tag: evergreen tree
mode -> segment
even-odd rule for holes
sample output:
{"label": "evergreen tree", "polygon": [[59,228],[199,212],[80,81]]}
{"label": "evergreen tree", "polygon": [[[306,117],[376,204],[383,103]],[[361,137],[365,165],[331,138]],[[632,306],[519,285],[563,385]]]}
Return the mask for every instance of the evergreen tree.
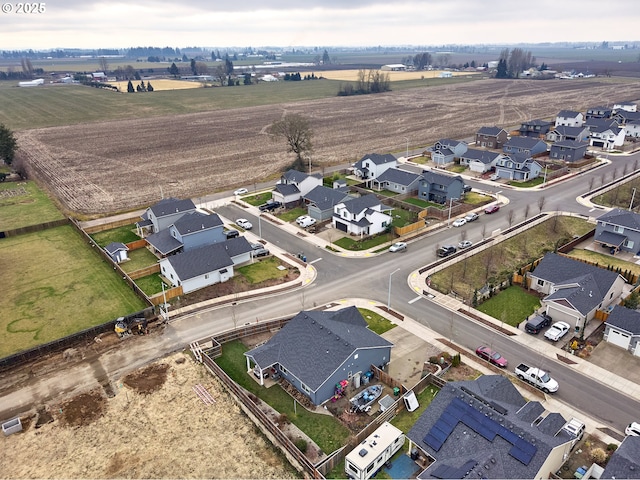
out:
{"label": "evergreen tree", "polygon": [[150,82],[147,82],[147,87],[146,87],[148,92],[153,92],[154,90]]}
{"label": "evergreen tree", "polygon": [[0,161],[4,161],[8,165],[12,164],[17,146],[17,142],[12,131],[5,126],[4,124],[0,124]]}
{"label": "evergreen tree", "polygon": [[496,78],[508,78],[507,66],[507,62],[506,59],[500,59],[498,65],[496,73]]}
{"label": "evergreen tree", "polygon": [[135,91],[134,87],[131,81],[132,80],[129,80],[127,86],[127,92],[130,93],[134,93]]}
{"label": "evergreen tree", "polygon": [[174,62],[168,69],[169,73],[175,77],[177,77],[179,74],[179,69]]}

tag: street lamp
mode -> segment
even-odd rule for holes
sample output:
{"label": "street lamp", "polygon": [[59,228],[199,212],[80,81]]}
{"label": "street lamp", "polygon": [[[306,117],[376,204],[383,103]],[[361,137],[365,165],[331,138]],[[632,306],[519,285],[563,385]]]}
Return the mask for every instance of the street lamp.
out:
{"label": "street lamp", "polygon": [[259,213],[258,217],[259,229],[259,238],[262,239],[261,228],[261,216]]}
{"label": "street lamp", "polygon": [[448,216],[447,227],[449,227],[451,215],[452,208],[452,204],[453,200],[458,200],[458,198],[451,197],[450,200],[450,205],[449,212]]}
{"label": "street lamp", "polygon": [[405,160],[408,160],[408,154],[409,138],[407,137],[405,137],[406,143],[406,151]]}
{"label": "street lamp", "polygon": [[390,311],[391,293],[391,278],[393,274],[400,270],[400,268],[397,268],[397,269],[390,273],[389,276],[388,298],[388,302],[387,307],[388,312]]}

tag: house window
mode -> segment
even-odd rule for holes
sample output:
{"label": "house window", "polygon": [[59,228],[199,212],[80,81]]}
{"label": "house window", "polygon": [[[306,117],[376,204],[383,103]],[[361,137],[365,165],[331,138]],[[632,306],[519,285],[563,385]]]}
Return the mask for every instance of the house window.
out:
{"label": "house window", "polygon": [[288,374],[289,373],[287,369],[284,366],[280,365],[279,369],[281,373],[286,374]]}
{"label": "house window", "polygon": [[209,274],[205,274],[204,278],[207,279],[209,279],[210,275]]}
{"label": "house window", "polygon": [[538,279],[537,281],[537,285],[540,286],[544,286],[544,282],[545,283],[543,279]]}
{"label": "house window", "polygon": [[170,275],[171,280],[172,279],[174,278],[172,272]]}
{"label": "house window", "polygon": [[623,233],[624,231],[624,227],[616,225],[614,227],[614,232],[617,233]]}
{"label": "house window", "polygon": [[624,247],[631,249],[634,245],[634,241],[627,239],[624,243]]}
{"label": "house window", "polygon": [[311,390],[306,384],[302,383],[301,384],[301,390],[306,393],[310,394],[311,392]]}

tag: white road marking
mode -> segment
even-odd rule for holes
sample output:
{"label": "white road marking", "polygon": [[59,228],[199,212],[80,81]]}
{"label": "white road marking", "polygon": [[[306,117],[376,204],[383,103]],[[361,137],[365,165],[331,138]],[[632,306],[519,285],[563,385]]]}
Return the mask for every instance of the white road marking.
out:
{"label": "white road marking", "polygon": [[309,263],[309,264],[313,264],[323,259],[322,258],[322,257],[319,258],[310,262]]}
{"label": "white road marking", "polygon": [[419,300],[423,298],[422,296],[419,296],[407,302],[410,304],[412,304]]}

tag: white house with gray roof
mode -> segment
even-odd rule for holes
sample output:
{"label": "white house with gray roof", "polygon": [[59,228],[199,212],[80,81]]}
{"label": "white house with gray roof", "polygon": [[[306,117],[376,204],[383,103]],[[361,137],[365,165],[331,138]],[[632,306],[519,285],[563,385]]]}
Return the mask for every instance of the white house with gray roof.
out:
{"label": "white house with gray roof", "polygon": [[373,181],[373,188],[380,190],[388,190],[400,194],[407,194],[417,192],[419,181],[422,175],[397,168],[389,168],[375,179]]}
{"label": "white house with gray roof", "polygon": [[640,356],[640,312],[623,307],[618,305],[613,308],[605,323],[604,339],[608,342],[625,349],[635,356]]}
{"label": "white house with gray roof", "polygon": [[485,150],[475,149],[469,149],[460,156],[460,164],[468,167],[472,172],[485,173],[495,167],[499,159],[504,155],[503,153]]}
{"label": "white house with gray roof", "polygon": [[393,344],[370,330],[362,316],[356,307],[352,306],[335,311],[302,311],[293,318],[267,342],[245,353],[247,371],[251,372],[254,365],[262,371],[271,369],[283,377],[317,406],[330,399],[335,393],[335,385],[343,380],[351,381],[360,377],[374,365],[380,367],[389,363]]}
{"label": "white house with gray roof", "polygon": [[626,281],[620,274],[555,253],[547,253],[533,271],[527,274],[530,279],[530,288],[546,295],[542,301],[547,314],[555,321],[565,321],[574,328],[576,333],[580,333],[595,315],[596,310],[603,310],[619,301]]}
{"label": "white house with gray roof", "polygon": [[334,207],[338,204],[352,198],[348,193],[348,189],[333,189],[323,186],[317,186],[303,197],[303,201],[307,204],[308,215],[320,222],[331,219],[334,212]]}
{"label": "white house with gray roof", "polygon": [[582,127],[584,124],[584,115],[580,112],[568,110],[561,110],[556,117],[555,122],[555,127],[561,126],[576,127]]}
{"label": "white house with gray roof", "polygon": [[499,375],[483,375],[475,380],[448,382],[430,403],[406,435],[409,440],[409,452],[417,448],[420,457],[434,460],[428,467],[417,475],[418,479],[440,478],[445,479],[481,478],[494,479],[538,479],[549,478],[549,473],[557,471],[571,452],[572,437],[561,428],[568,422],[561,414],[547,411],[539,401],[526,401],[507,377]]}
{"label": "white house with gray roof", "polygon": [[623,145],[626,134],[625,128],[618,126],[617,121],[606,118],[606,119],[593,118],[587,121],[587,126],[590,132],[589,142],[590,146],[602,148],[604,150],[612,150]]}
{"label": "white house with gray roof", "polygon": [[391,225],[392,217],[383,211],[393,210],[389,207],[383,206],[374,194],[369,194],[364,196],[346,200],[334,206],[334,210],[332,218],[332,226],[341,231],[351,235],[362,236],[369,236],[384,232],[387,227]]}
{"label": "white house with gray roof", "polygon": [[589,137],[589,128],[582,126],[578,127],[564,126],[558,126],[546,134],[546,140],[550,142],[554,142],[567,140],[580,141],[586,141]]}
{"label": "white house with gray roof", "polygon": [[160,201],[147,209],[141,217],[142,221],[136,223],[140,236],[144,236],[145,233],[156,233],[166,229],[182,216],[187,213],[196,211],[195,205],[191,199],[180,200],[175,198],[167,198]]}
{"label": "white house with gray roof", "polygon": [[597,218],[596,229],[594,237],[594,241],[608,247],[634,253],[640,252],[640,214],[627,210],[615,208]]}
{"label": "white house with gray roof", "polygon": [[353,170],[355,175],[365,181],[369,185],[370,181],[376,178],[390,168],[393,168],[397,166],[397,158],[390,154],[377,154],[373,153],[364,155],[359,161],[353,164]]}
{"label": "white house with gray roof", "polygon": [[298,204],[304,196],[316,187],[322,185],[322,174],[308,174],[292,169],[290,169],[282,175],[279,181],[276,185],[272,194],[273,200],[278,201],[288,207]]}

